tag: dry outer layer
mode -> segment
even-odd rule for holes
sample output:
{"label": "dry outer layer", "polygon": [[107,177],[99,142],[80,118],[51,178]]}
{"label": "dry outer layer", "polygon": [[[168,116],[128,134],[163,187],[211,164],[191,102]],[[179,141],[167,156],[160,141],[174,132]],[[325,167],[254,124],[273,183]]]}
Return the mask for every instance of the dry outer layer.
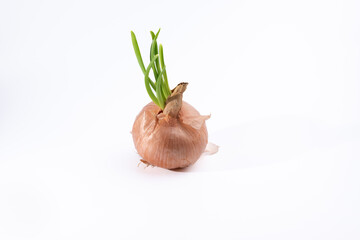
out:
{"label": "dry outer layer", "polygon": [[207,129],[204,121],[210,116],[201,116],[198,111],[189,104],[184,101],[177,118],[174,118],[169,115],[162,114],[158,114],[161,109],[152,102],[145,106],[136,118],[132,132],[133,140],[136,148],[140,156],[147,162],[152,165],[169,169],[181,168],[186,167],[194,163],[204,151],[207,144],[208,138]]}

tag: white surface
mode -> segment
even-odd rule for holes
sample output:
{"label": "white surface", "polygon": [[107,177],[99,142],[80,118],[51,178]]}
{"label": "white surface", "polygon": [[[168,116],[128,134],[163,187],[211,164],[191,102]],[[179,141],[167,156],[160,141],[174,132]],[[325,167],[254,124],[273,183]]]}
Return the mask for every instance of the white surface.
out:
{"label": "white surface", "polygon": [[[0,1],[0,239],[292,239],[360,239],[360,149],[360,6],[358,1],[128,1]],[[133,146],[130,131],[136,115],[149,100],[144,87],[142,75],[131,46],[130,29],[136,32],[146,65],[150,40],[149,30],[155,30],[159,27],[163,28],[158,39],[163,45],[171,87],[182,81],[190,82],[184,98],[204,114],[212,113],[212,117],[207,123],[210,141],[221,146],[218,154],[200,159],[194,166],[182,171],[137,167],[139,158]]]}

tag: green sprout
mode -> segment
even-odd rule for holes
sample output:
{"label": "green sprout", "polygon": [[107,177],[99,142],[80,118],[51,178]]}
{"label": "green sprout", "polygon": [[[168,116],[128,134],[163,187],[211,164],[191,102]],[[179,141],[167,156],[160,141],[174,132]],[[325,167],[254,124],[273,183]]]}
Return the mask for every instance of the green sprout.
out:
{"label": "green sprout", "polygon": [[[145,79],[145,86],[148,93],[153,102],[158,105],[162,109],[164,109],[167,98],[171,95],[171,91],[169,87],[166,71],[166,67],[164,62],[163,47],[160,43],[158,48],[157,40],[160,30],[155,34],[151,30],[150,32],[152,39],[152,43],[150,49],[150,62],[147,68],[145,68],[140,51],[135,34],[131,31],[132,42],[136,57],[140,67],[144,75]],[[153,71],[155,82],[150,79],[149,74],[151,70]]]}

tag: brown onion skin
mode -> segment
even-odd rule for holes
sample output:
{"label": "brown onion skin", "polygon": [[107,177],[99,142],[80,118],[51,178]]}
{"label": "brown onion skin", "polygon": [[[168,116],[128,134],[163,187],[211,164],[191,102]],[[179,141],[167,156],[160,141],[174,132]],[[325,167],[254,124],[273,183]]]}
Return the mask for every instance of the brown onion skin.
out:
{"label": "brown onion skin", "polygon": [[136,118],[132,130],[133,140],[138,153],[146,162],[152,165],[168,169],[184,168],[196,162],[204,151],[208,141],[208,136],[205,119],[201,127],[196,128],[192,127],[189,123],[189,119],[201,117],[198,111],[188,103],[183,102],[178,117],[174,118],[168,115],[159,118],[161,110],[154,102],[149,102],[140,112]]}

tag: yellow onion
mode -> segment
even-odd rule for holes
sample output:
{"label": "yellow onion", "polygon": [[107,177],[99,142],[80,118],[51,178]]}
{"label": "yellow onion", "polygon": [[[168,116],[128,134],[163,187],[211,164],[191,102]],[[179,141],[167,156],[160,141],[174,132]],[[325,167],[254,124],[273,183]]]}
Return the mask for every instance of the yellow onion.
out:
{"label": "yellow onion", "polygon": [[[186,102],[182,102],[182,98],[178,97],[167,103],[163,112],[155,103],[151,102],[142,109],[136,118],[132,130],[133,141],[139,154],[146,163],[156,166],[169,169],[184,168],[196,162],[204,151],[208,141],[208,135],[205,121],[211,116],[202,116],[196,109]],[[181,104],[180,109],[174,109],[179,108],[178,104]],[[177,96],[173,92],[172,96]],[[173,102],[177,104],[171,104]]]}
{"label": "yellow onion", "polygon": [[[179,83],[176,88],[170,91],[165,65],[162,45],[157,46],[157,40],[160,30],[157,33],[151,32],[152,41],[150,49],[150,62],[147,68],[145,68],[135,34],[131,32],[132,43],[134,48],[134,52],[144,76],[145,87],[148,94],[152,101],[143,108],[136,118],[132,130],[132,134],[135,147],[142,158],[142,162],[156,166],[169,169],[183,168],[195,163],[204,151],[208,141],[208,136],[205,121],[211,116],[201,116],[197,110],[189,104],[181,100],[188,83]],[[152,69],[154,75],[155,81],[151,80],[149,74]]]}

